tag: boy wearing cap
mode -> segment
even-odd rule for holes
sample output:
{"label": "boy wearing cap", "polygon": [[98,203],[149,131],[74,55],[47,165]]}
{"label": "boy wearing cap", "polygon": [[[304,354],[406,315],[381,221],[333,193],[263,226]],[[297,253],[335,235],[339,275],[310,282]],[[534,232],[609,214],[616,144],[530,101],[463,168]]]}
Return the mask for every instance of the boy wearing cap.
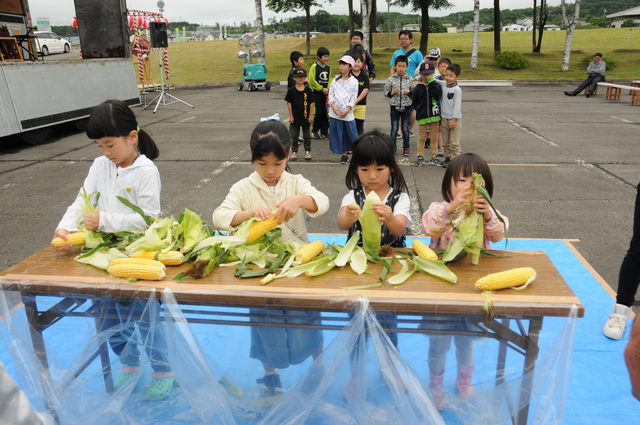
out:
{"label": "boy wearing cap", "polygon": [[563,93],[567,96],[575,96],[587,87],[589,86],[589,90],[585,94],[587,98],[593,93],[597,87],[597,83],[605,81],[606,63],[602,59],[602,53],[596,53],[593,58],[593,61],[588,65],[587,70],[588,78],[586,79],[572,92],[566,91]]}
{"label": "boy wearing cap", "polygon": [[292,143],[291,148],[292,148],[291,161],[296,161],[298,157],[298,139],[302,128],[305,151],[305,160],[309,161],[312,159],[311,154],[311,144],[310,125],[313,121],[314,105],[314,97],[313,92],[308,86],[304,84],[307,79],[307,73],[304,68],[296,67],[290,73],[296,84],[288,90],[284,100],[287,102]]}
{"label": "boy wearing cap", "polygon": [[[425,162],[424,153],[427,136],[427,128],[431,134],[437,134],[440,120],[440,105],[439,101],[442,94],[442,89],[439,83],[435,80],[434,75],[436,70],[434,65],[431,61],[426,61],[421,64],[419,68],[419,72],[422,78],[413,90],[413,100],[416,113],[416,118],[418,125],[419,135],[417,149],[417,159],[415,163],[416,166],[422,166]],[[431,150],[431,161],[437,161],[438,147],[436,142],[430,146]]]}
{"label": "boy wearing cap", "polygon": [[348,156],[351,152],[354,140],[357,138],[357,133],[355,121],[354,111],[358,94],[358,82],[356,78],[350,74],[355,62],[353,56],[345,55],[338,60],[340,73],[332,81],[329,91],[329,104],[330,128],[329,132],[330,148],[333,153],[341,154],[340,163],[346,164],[350,161]]}

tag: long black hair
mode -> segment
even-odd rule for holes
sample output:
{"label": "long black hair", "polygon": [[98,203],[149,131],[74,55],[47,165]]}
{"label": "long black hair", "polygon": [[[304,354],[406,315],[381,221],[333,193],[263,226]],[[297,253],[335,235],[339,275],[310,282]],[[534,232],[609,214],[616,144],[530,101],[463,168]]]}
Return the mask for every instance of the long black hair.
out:
{"label": "long black hair", "polygon": [[129,136],[132,131],[138,131],[138,139],[137,146],[138,152],[153,160],[159,156],[159,149],[151,137],[146,131],[139,128],[134,112],[122,100],[112,99],[104,102],[95,107],[90,116],[86,132],[87,136],[91,139],[97,140],[106,137],[116,137]]}
{"label": "long black hair", "polygon": [[[290,132],[286,125],[278,121],[269,120],[261,122],[254,128],[250,138],[251,160],[252,163],[272,153],[280,160],[288,159],[291,148],[291,137]],[[285,170],[290,171],[288,163]]]}
{"label": "long black hair", "polygon": [[442,194],[445,201],[452,202],[452,194],[451,190],[452,182],[457,183],[461,177],[470,178],[474,172],[482,175],[484,181],[484,185],[490,196],[493,196],[493,178],[488,164],[483,158],[476,154],[472,153],[463,153],[452,160],[445,172],[442,183]]}
{"label": "long black hair", "polygon": [[379,166],[387,166],[391,170],[388,183],[391,188],[403,192],[408,192],[407,184],[399,167],[395,157],[393,145],[389,136],[378,129],[374,129],[361,135],[354,141],[353,148],[353,153],[345,179],[345,182],[348,189],[352,190],[362,186],[362,184],[358,176],[358,167],[368,167],[375,164]]}

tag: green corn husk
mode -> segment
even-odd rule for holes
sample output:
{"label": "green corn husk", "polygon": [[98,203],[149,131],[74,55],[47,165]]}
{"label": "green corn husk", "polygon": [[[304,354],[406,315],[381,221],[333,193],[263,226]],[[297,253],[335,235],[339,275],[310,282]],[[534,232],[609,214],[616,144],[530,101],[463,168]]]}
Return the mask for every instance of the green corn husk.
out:
{"label": "green corn husk", "polygon": [[370,252],[379,253],[381,246],[381,231],[382,223],[379,218],[379,215],[373,211],[371,207],[375,203],[381,203],[381,200],[375,191],[371,191],[367,196],[363,207],[359,215],[359,220],[361,224],[363,233],[363,247],[365,251]]}

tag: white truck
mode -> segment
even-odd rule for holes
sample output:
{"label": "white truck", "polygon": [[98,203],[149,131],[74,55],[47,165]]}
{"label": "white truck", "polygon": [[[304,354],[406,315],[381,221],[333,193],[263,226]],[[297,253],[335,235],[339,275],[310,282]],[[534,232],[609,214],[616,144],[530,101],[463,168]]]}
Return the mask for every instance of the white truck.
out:
{"label": "white truck", "polygon": [[[125,25],[117,25],[123,16],[124,0],[74,0],[78,19],[83,59],[55,60],[44,60],[33,53],[36,49],[31,23],[31,18],[27,0],[1,0],[0,5],[0,113],[0,138],[17,133],[28,143],[35,144],[42,142],[50,135],[52,126],[67,122],[79,123],[89,116],[92,108],[106,99],[121,99],[130,105],[141,104]],[[102,38],[97,38],[87,31],[83,35],[82,26],[112,25],[116,24],[115,31],[98,32]],[[10,52],[11,47],[16,45],[21,55]],[[93,16],[106,17],[101,23],[95,22]],[[33,43],[30,54],[29,43]]]}

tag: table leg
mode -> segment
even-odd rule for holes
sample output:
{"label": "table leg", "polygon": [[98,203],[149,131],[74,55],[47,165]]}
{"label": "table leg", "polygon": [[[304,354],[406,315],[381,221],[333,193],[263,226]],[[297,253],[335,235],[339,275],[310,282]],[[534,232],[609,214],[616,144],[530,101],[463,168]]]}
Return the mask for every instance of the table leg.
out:
{"label": "table leg", "polygon": [[538,340],[540,331],[542,327],[543,321],[542,317],[530,318],[528,339],[526,352],[524,362],[523,379],[520,392],[519,405],[524,407],[518,412],[517,421],[517,425],[526,425],[528,420],[529,406],[531,398],[531,393],[533,386],[534,371],[535,365],[539,352]]}
{"label": "table leg", "polygon": [[[30,333],[34,352],[43,367],[44,379],[51,381],[51,378],[46,350],[42,333],[43,327],[41,324],[35,297],[23,297],[22,298],[25,307],[25,311],[30,327]],[[46,388],[43,388],[43,393],[47,409],[51,414],[54,419],[56,424],[60,423],[59,418],[55,409],[54,405]]]}
{"label": "table leg", "polygon": [[[107,341],[103,342],[99,348],[103,374],[105,385],[106,392],[111,395],[114,391],[114,388],[112,372],[110,364],[109,352]],[[102,331],[99,326],[101,318],[100,316],[94,316],[94,321],[96,329],[96,333],[100,333]],[[100,302],[93,301],[94,308]]]}

